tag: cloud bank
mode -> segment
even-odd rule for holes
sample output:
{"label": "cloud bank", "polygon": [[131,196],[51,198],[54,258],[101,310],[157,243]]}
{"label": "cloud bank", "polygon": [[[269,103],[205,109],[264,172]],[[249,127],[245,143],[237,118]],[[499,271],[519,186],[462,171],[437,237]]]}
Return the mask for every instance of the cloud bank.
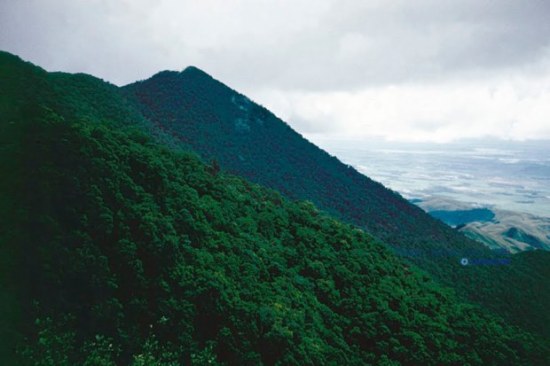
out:
{"label": "cloud bank", "polygon": [[511,1],[435,0],[413,1],[337,0],[205,0],[199,1],[155,0],[56,0],[0,1],[0,48],[17,54],[50,70],[91,73],[119,85],[146,78],[163,69],[181,70],[188,65],[195,65],[268,107],[303,134],[359,138],[376,137],[392,140],[445,142],[463,138],[550,139],[550,21],[550,3],[536,0]]}

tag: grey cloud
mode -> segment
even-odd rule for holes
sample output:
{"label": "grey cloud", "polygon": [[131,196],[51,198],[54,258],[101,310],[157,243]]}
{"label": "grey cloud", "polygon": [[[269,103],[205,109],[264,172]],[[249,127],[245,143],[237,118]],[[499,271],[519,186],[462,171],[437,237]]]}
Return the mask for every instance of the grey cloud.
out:
{"label": "grey cloud", "polygon": [[476,0],[372,1],[356,0],[342,1],[332,0],[273,2],[254,0],[217,3],[221,10],[209,9],[197,1],[103,1],[61,0],[55,1],[20,0],[0,2],[0,48],[7,49],[48,68],[92,73],[119,84],[145,78],[162,69],[181,69],[192,63],[235,87],[249,90],[258,86],[293,90],[350,90],[371,86],[410,82],[414,83],[472,74],[477,76],[507,68],[519,68],[538,61],[550,51],[550,2],[539,0],[515,0],[482,1]]}
{"label": "grey cloud", "polygon": [[197,66],[238,90],[282,113],[300,131],[334,136],[337,132],[358,137],[381,136],[389,139],[446,141],[479,136],[526,139],[548,138],[550,47],[550,2],[543,0],[276,0],[7,0],[0,0],[0,49],[14,53],[51,71],[86,72],[120,85],[147,78],[161,70],[180,70],[189,65]]}
{"label": "grey cloud", "polygon": [[[396,2],[385,2],[379,7],[362,7],[357,3],[348,6],[327,16],[323,28],[317,31],[324,36],[324,28],[332,31],[330,37],[317,40],[326,46],[325,58],[308,60],[311,65],[317,64],[329,71],[316,80],[303,80],[306,85],[329,88],[348,88],[362,85],[407,82],[414,82],[445,77],[451,74],[474,72],[481,73],[501,68],[519,67],[537,61],[550,47],[550,23],[547,18],[550,13],[550,3],[539,1],[495,1],[491,2],[471,1],[408,1],[392,6]],[[349,35],[363,36],[363,42],[355,45],[356,54],[354,58],[343,59],[338,46]],[[292,80],[300,79],[298,70],[292,74]],[[309,54],[301,54],[298,49],[294,54],[307,58]],[[336,10],[341,5],[335,5]]]}
{"label": "grey cloud", "polygon": [[550,47],[550,24],[547,20],[550,13],[550,3],[541,1],[412,1],[372,2],[358,1],[333,2],[314,27],[309,27],[299,32],[284,34],[274,44],[264,39],[247,47],[237,46],[235,52],[227,52],[228,48],[216,48],[204,51],[202,55],[205,65],[215,70],[224,78],[235,79],[235,83],[244,87],[259,85],[290,89],[317,90],[348,90],[367,86],[411,82],[418,82],[473,75],[477,77],[507,69],[524,67],[546,57]]}

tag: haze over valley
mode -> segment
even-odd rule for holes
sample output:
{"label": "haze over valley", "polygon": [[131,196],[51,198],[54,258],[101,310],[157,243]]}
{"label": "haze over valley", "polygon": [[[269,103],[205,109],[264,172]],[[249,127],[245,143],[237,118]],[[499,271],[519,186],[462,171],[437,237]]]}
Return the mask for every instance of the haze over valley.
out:
{"label": "haze over valley", "polygon": [[[428,212],[435,212],[435,216],[455,227],[460,225],[462,231],[494,248],[500,247],[512,251],[532,249],[550,249],[550,146],[547,141],[510,141],[488,140],[467,141],[443,144],[390,142],[372,139],[363,141],[322,139],[317,136],[309,136],[312,140],[360,171],[399,193]],[[476,209],[488,209],[493,215],[476,217]],[[453,212],[471,212],[468,217],[452,218]]]}

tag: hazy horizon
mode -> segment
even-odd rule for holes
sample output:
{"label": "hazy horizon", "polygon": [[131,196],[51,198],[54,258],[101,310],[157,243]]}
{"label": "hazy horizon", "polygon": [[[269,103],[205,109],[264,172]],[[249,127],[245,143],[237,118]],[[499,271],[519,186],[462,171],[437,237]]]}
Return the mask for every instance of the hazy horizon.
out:
{"label": "hazy horizon", "polygon": [[444,144],[390,142],[371,139],[368,143],[348,140],[311,139],[318,145],[344,162],[353,166],[362,173],[392,189],[409,199],[418,199],[435,198],[448,200],[455,209],[464,209],[478,207],[519,212],[550,218],[550,145],[544,141],[520,142],[515,141],[479,140],[462,141]]}

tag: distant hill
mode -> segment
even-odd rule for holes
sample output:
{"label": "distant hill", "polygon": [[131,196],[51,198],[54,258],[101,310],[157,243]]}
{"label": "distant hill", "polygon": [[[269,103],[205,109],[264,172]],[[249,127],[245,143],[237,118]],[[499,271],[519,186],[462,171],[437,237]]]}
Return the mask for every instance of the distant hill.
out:
{"label": "distant hill", "polygon": [[486,208],[472,208],[474,209],[462,210],[439,210],[429,211],[428,213],[432,216],[442,221],[450,226],[454,227],[476,221],[479,222],[484,222],[491,221],[496,215],[490,210]]}
{"label": "distant hill", "polygon": [[[350,223],[357,225],[388,244],[396,251],[443,283],[452,287],[464,298],[478,303],[504,316],[507,320],[550,337],[550,314],[545,309],[550,305],[550,281],[539,282],[539,276],[544,272],[543,279],[550,278],[548,260],[550,253],[537,253],[527,258],[515,255],[510,266],[461,266],[460,261],[465,257],[498,261],[502,254],[493,252],[481,243],[470,239],[429,215],[397,194],[346,165],[305,139],[272,113],[195,67],[190,67],[181,72],[163,71],[146,80],[126,86],[123,91],[158,129],[190,149],[199,153],[203,160],[217,164],[225,171],[242,176],[252,181],[277,190],[288,198],[310,200],[323,210]],[[533,261],[533,267],[523,268],[525,261]],[[534,274],[524,277],[525,270]]]}
{"label": "distant hill", "polygon": [[505,250],[511,253],[516,253],[527,250],[550,250],[550,236],[548,232],[550,225],[550,218],[524,213],[491,208],[472,208],[468,205],[451,199],[434,196],[429,198],[415,199],[414,203],[433,216],[454,227],[469,237],[482,243],[495,250]]}
{"label": "distant hill", "polygon": [[0,170],[10,173],[0,175],[0,242],[2,305],[0,327],[2,364],[10,365],[262,365],[313,365],[334,364],[357,365],[396,365],[493,364],[546,365],[550,359],[550,349],[538,337],[507,324],[498,316],[464,302],[415,267],[409,265],[365,232],[324,214],[309,202],[290,202],[280,194],[219,170],[216,164],[205,165],[193,153],[184,153],[155,140],[170,139],[161,133],[150,134],[153,126],[122,98],[116,87],[86,75],[49,74],[11,55],[0,52]]}
{"label": "distant hill", "polygon": [[502,210],[495,210],[495,220],[488,222],[473,222],[469,223],[460,229],[466,235],[486,243],[491,247],[496,248],[504,248],[512,253],[516,253],[523,250],[550,250],[550,236],[547,229],[550,228],[550,218],[544,217],[540,217],[524,213],[520,213]]}

